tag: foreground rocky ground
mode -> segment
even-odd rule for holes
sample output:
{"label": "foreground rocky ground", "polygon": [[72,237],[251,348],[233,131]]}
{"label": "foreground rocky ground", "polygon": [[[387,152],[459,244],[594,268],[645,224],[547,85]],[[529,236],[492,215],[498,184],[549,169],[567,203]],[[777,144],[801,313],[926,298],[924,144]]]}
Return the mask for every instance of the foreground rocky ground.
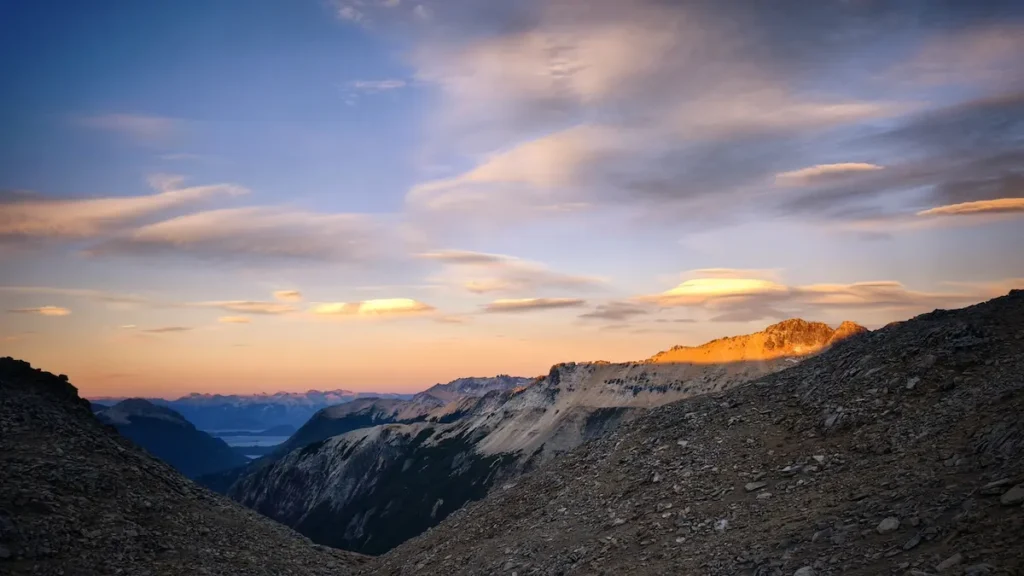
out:
{"label": "foreground rocky ground", "polygon": [[958,311],[938,311],[848,340],[792,368],[733,389],[656,408],[605,437],[586,444],[453,514],[445,522],[366,565],[363,574],[652,575],[656,574],[771,575],[818,576],[836,574],[971,575],[1024,574],[1024,291],[1015,291],[1004,297]]}
{"label": "foreground rocky ground", "polygon": [[153,458],[98,421],[67,380],[31,368],[27,363],[3,357],[0,361],[0,574],[87,575],[97,574],[164,575],[349,575],[365,557],[317,546],[291,530],[195,485],[165,464]]}

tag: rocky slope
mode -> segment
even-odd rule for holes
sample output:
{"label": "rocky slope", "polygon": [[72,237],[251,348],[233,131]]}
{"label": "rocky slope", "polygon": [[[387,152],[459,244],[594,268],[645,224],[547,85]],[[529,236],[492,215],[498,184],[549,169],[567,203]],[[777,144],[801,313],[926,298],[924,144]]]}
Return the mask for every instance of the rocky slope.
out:
{"label": "rocky slope", "polygon": [[469,400],[470,405],[474,404],[473,400],[490,392],[510,390],[523,386],[532,381],[528,378],[499,375],[495,377],[476,377],[462,378],[443,384],[437,384],[405,400],[382,398],[366,398],[322,409],[305,424],[276,451],[280,455],[316,442],[350,431],[382,424],[399,423],[411,423],[428,420],[443,420],[464,410],[464,400]]}
{"label": "rocky slope", "polygon": [[[479,398],[469,397],[431,409],[426,416],[373,428],[363,428],[306,445],[262,465],[254,465],[230,485],[226,492],[234,499],[295,528],[320,543],[373,554],[381,553],[436,523],[469,501],[483,496],[491,486],[613,429],[642,410],[684,398],[725,389],[791,364],[793,358],[781,354],[763,360],[766,352],[748,344],[745,349],[754,360],[736,360],[720,364],[675,362],[559,364],[528,385],[493,391]],[[789,321],[767,329],[770,338],[753,335],[746,338],[759,343],[805,341],[799,334],[809,323]],[[835,333],[825,325],[826,332],[805,349],[818,352]],[[320,416],[349,416],[350,404],[327,409]],[[408,407],[392,406],[396,414]]]}
{"label": "rocky slope", "polygon": [[364,560],[361,556],[317,546],[291,530],[201,488],[98,421],[67,379],[34,369],[26,363],[3,357],[0,361],[0,573],[57,575],[146,574],[153,576],[186,574],[257,575],[345,575]]}
{"label": "rocky slope", "polygon": [[199,430],[179,414],[169,408],[155,405],[143,399],[127,399],[107,409],[96,412],[97,418],[104,423],[112,425],[123,435],[151,454],[169,464],[187,477],[194,478],[200,475],[214,473],[246,464],[249,460],[232,450],[224,441]]}
{"label": "rocky slope", "polygon": [[[445,384],[437,384],[407,399],[375,398],[363,398],[321,409],[284,443],[264,456],[237,468],[209,474],[197,479],[202,485],[223,494],[228,494],[232,486],[241,479],[254,474],[293,451],[351,431],[385,424],[402,423],[408,424],[425,421],[446,422],[457,419],[476,404],[476,398],[491,391],[512,390],[531,381],[527,378],[500,375],[493,377],[479,377],[461,378]],[[251,502],[240,488],[231,492],[244,502]]]}
{"label": "rocky slope", "polygon": [[791,368],[724,391],[683,400],[651,410],[609,434],[585,444],[451,515],[445,522],[367,565],[366,574],[452,574],[583,575],[726,574],[818,576],[837,574],[979,575],[1022,574],[1024,565],[1024,290],[964,310],[935,312],[847,340]]}

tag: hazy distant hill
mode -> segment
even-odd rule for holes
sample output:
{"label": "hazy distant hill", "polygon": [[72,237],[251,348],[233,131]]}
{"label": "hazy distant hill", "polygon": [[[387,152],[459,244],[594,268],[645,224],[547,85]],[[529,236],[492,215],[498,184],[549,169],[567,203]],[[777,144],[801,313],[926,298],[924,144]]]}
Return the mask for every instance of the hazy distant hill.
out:
{"label": "hazy distant hill", "polygon": [[[179,413],[200,429],[220,431],[229,430],[240,430],[257,431],[279,426],[301,427],[314,414],[325,407],[344,403],[365,397],[404,399],[412,398],[412,394],[370,393],[339,390],[328,391],[312,390],[300,393],[280,392],[272,394],[230,395],[193,393],[177,399],[147,398],[151,403],[168,407]],[[124,398],[94,398],[93,403],[113,404]]]}
{"label": "hazy distant hill", "polygon": [[115,426],[119,432],[156,457],[169,464],[188,477],[195,477],[244,465],[248,460],[234,451],[222,440],[199,430],[178,413],[164,406],[159,406],[142,399],[129,399],[120,402],[109,408],[96,412],[96,416],[103,422]]}

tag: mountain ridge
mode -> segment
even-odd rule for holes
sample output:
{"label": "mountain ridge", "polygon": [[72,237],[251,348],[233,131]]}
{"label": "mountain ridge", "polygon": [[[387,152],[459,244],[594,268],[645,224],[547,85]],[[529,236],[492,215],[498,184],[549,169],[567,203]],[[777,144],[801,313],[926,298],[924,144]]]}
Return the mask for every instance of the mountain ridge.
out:
{"label": "mountain ridge", "polygon": [[[293,527],[320,543],[373,554],[380,553],[435,524],[468,501],[484,496],[492,487],[610,431],[649,409],[682,398],[719,391],[792,364],[793,358],[778,356],[769,359],[737,361],[724,364],[571,362],[554,365],[546,375],[512,387],[442,405],[433,397],[415,419],[347,430],[277,455],[275,460],[249,466],[246,473],[227,482],[210,483],[238,501]],[[342,405],[324,409],[324,413],[343,414],[357,406]],[[412,477],[417,478],[416,490],[408,490],[405,483]],[[380,408],[408,407],[399,403]]]}
{"label": "mountain ridge", "polygon": [[448,516],[445,521],[369,563],[364,573],[394,576],[427,573],[462,575],[514,571],[521,574],[615,574],[650,576],[657,574],[761,575],[896,574],[1016,574],[1024,562],[1024,380],[1024,290],[958,311],[940,310],[841,342],[793,366],[727,389],[665,404],[525,475]]}

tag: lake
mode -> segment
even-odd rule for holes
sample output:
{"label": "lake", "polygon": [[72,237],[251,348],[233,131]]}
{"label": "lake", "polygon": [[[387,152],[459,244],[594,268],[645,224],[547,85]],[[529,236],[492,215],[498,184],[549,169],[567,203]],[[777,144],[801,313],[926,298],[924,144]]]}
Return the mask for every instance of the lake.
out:
{"label": "lake", "polygon": [[274,446],[282,443],[289,438],[286,436],[218,436],[230,446]]}

